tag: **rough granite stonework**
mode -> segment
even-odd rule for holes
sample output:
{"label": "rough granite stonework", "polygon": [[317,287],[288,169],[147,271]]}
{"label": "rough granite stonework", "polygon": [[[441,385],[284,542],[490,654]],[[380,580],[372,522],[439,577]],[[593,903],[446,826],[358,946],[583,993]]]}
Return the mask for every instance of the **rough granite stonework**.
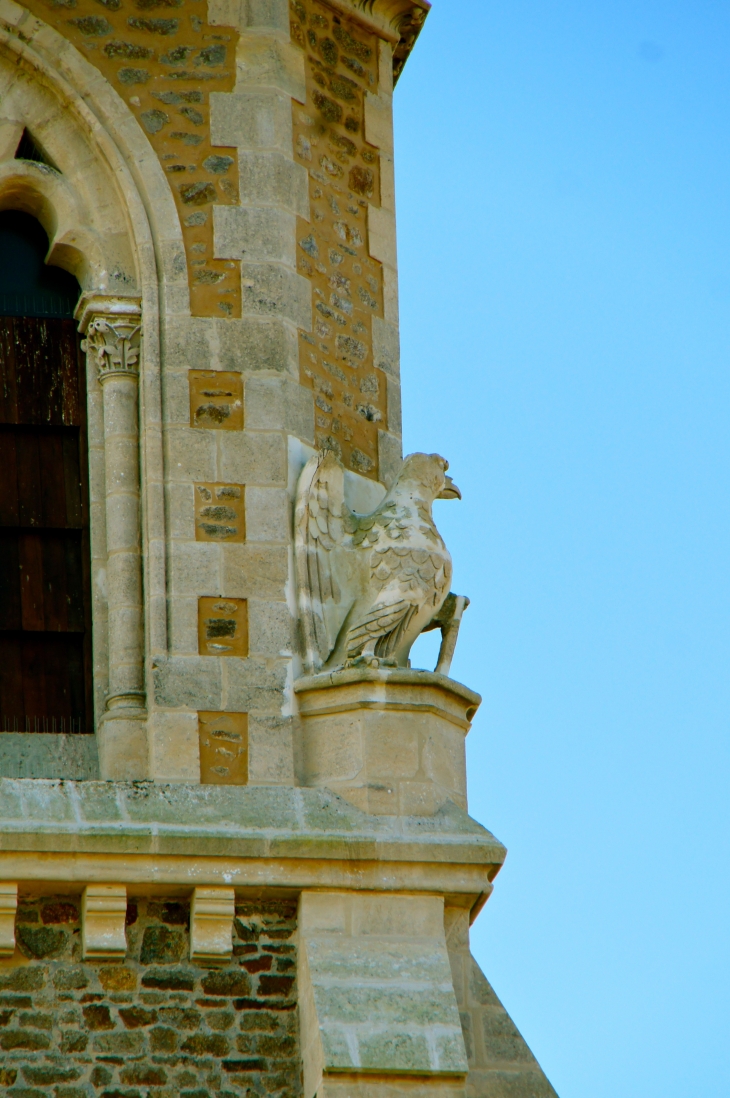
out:
{"label": "rough granite stonework", "polygon": [[[90,631],[88,734],[0,732],[0,1094],[24,1098],[554,1098],[554,1091],[469,952],[469,927],[487,902],[507,852],[498,839],[468,815],[465,742],[481,697],[447,676],[467,595],[450,592],[451,563],[430,504],[460,495],[438,453],[402,456],[393,123],[393,90],[430,9],[423,0],[0,0],[0,207],[37,217],[48,237],[46,261],[75,275],[81,291],[75,311],[87,398]],[[422,628],[442,629],[438,672],[410,667],[409,648]],[[47,721],[8,722],[0,688],[0,727],[55,727]]]}

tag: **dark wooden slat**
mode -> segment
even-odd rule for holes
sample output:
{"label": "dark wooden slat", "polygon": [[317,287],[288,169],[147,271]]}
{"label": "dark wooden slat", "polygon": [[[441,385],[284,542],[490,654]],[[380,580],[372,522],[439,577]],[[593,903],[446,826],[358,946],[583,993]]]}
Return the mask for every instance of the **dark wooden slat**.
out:
{"label": "dark wooden slat", "polygon": [[15,318],[9,317],[0,317],[0,422],[7,423],[18,423],[16,363],[15,330]]}
{"label": "dark wooden slat", "polygon": [[19,556],[18,549],[18,535],[13,531],[0,531],[0,630],[16,630],[22,627]]}
{"label": "dark wooden slat", "polygon": [[66,569],[66,537],[45,534],[42,539],[43,610],[45,631],[68,631],[68,606],[70,599],[70,590],[74,584],[69,584]]}
{"label": "dark wooden slat", "polygon": [[26,634],[22,636],[21,647],[22,685],[24,705],[24,715],[33,716],[42,716],[48,713],[46,706],[46,638],[42,635]]}
{"label": "dark wooden slat", "polygon": [[24,526],[39,526],[43,525],[41,482],[41,473],[39,449],[39,436],[28,432],[19,432],[16,436],[17,474],[19,505],[19,525]]}
{"label": "dark wooden slat", "polygon": [[38,436],[38,444],[40,475],[41,508],[44,527],[66,527],[66,517],[64,454],[62,431],[50,433],[43,433]]}
{"label": "dark wooden slat", "polygon": [[75,323],[70,320],[58,321],[60,328],[58,345],[60,362],[60,375],[62,379],[62,419],[65,426],[80,426],[85,424],[85,389],[83,373],[84,365],[80,352],[79,341]]}
{"label": "dark wooden slat", "polygon": [[68,694],[70,714],[81,721],[81,731],[85,730],[85,702],[86,688],[84,672],[84,646],[82,637],[75,636],[63,651],[64,663],[61,673],[63,682]]}
{"label": "dark wooden slat", "polygon": [[64,488],[66,507],[65,525],[69,527],[80,527],[84,522],[83,489],[83,481],[80,454],[81,441],[77,430],[64,430],[62,440],[63,454]]}
{"label": "dark wooden slat", "polygon": [[20,588],[21,592],[22,626],[25,631],[44,631],[43,557],[42,540],[41,535],[34,533],[21,533],[19,538]]}
{"label": "dark wooden slat", "polygon": [[4,429],[0,425],[0,526],[13,526],[19,523],[17,471],[16,460],[16,439],[13,432]]}
{"label": "dark wooden slat", "polygon": [[88,628],[84,595],[85,591],[82,536],[67,535],[64,539],[67,611],[67,629],[72,631],[81,632]]}
{"label": "dark wooden slat", "polygon": [[23,683],[21,642],[18,636],[4,636],[0,633],[0,718],[20,719],[24,714],[25,706]]}

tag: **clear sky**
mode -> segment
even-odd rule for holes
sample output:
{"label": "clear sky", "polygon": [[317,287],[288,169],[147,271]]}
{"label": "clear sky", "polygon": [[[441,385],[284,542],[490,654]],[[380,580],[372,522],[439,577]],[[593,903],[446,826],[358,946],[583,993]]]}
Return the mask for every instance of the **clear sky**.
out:
{"label": "clear sky", "polygon": [[[454,590],[471,596],[453,674],[485,697],[468,742],[471,810],[511,851],[491,899],[473,929],[473,951],[562,1098],[727,1098],[730,1093],[730,858],[729,799],[730,527],[728,504],[730,441],[730,4],[719,0],[437,0],[395,94],[405,448],[443,452],[464,500],[436,504],[436,518],[455,559]],[[418,662],[433,658],[423,637]]]}

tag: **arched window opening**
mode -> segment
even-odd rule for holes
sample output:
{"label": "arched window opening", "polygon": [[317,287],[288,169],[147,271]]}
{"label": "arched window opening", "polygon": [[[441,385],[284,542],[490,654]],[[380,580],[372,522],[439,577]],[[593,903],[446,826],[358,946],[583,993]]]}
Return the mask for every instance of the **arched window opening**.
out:
{"label": "arched window opening", "polygon": [[72,275],[44,263],[49,241],[41,225],[28,214],[12,210],[0,213],[0,538],[0,732],[91,732],[91,634],[85,374],[73,312],[81,290]]}

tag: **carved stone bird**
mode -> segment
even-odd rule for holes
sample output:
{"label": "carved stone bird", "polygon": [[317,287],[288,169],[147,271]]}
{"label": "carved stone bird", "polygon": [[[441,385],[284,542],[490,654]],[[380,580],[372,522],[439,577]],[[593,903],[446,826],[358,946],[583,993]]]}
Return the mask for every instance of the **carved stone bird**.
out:
{"label": "carved stone bird", "polygon": [[306,669],[309,673],[350,665],[407,666],[409,650],[419,634],[437,616],[449,592],[452,573],[451,557],[435,526],[431,512],[433,499],[461,498],[461,493],[446,474],[448,463],[440,455],[416,453],[406,458],[394,483],[378,507],[368,516],[352,512],[344,500],[345,470],[336,455],[329,451],[314,456],[303,469],[298,483],[295,521],[296,557],[300,612],[304,636]]}

